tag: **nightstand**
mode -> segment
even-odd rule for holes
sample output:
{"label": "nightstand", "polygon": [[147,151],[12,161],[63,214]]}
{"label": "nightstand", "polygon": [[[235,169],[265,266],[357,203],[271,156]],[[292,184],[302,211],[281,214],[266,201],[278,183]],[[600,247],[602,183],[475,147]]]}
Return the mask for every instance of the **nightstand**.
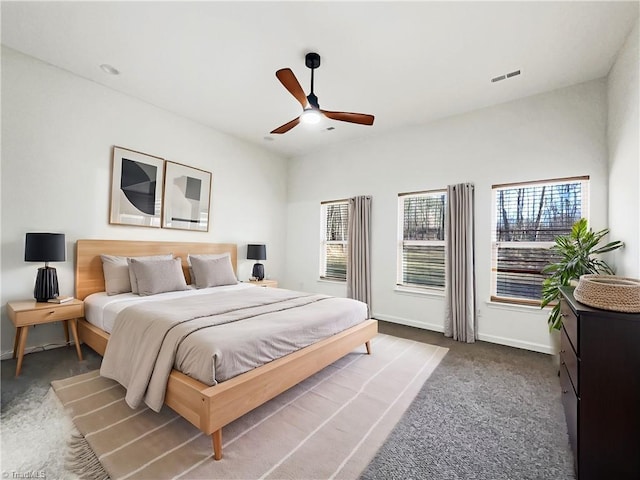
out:
{"label": "nightstand", "polygon": [[259,281],[255,280],[251,280],[247,283],[258,286],[262,287],[277,288],[278,284],[277,280],[271,280],[266,279]]}
{"label": "nightstand", "polygon": [[13,358],[17,357],[16,378],[20,374],[29,327],[35,325],[62,321],[65,331],[66,342],[69,343],[69,326],[70,326],[79,360],[82,360],[82,356],[77,328],[77,319],[84,316],[84,303],[80,300],[75,299],[61,304],[41,303],[31,300],[7,302],[7,313],[16,328],[16,334],[14,342]]}

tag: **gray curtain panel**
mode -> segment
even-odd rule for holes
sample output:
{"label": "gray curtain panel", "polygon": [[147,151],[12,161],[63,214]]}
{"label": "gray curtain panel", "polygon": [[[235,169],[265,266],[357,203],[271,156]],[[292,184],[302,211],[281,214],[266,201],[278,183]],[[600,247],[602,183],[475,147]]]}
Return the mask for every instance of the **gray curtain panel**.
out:
{"label": "gray curtain panel", "polygon": [[451,337],[455,340],[471,343],[475,342],[477,331],[476,308],[474,250],[474,184],[458,184],[447,186],[447,211],[445,222],[445,255],[446,261],[445,272],[445,336]]}
{"label": "gray curtain panel", "polygon": [[371,306],[371,254],[370,250],[371,240],[371,206],[372,200],[370,196],[358,196],[349,199],[348,247],[347,264],[347,297],[362,301],[368,305],[369,317],[372,313]]}

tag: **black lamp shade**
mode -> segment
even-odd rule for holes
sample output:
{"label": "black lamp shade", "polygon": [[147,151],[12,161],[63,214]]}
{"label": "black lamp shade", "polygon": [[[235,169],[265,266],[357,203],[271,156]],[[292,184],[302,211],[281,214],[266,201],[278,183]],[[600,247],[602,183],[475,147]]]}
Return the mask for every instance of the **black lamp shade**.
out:
{"label": "black lamp shade", "polygon": [[66,254],[65,235],[61,233],[27,233],[25,244],[25,261],[30,262],[60,262],[66,260]]}
{"label": "black lamp shade", "polygon": [[[248,244],[247,249],[247,259],[260,260],[266,260],[266,246],[263,244]],[[253,267],[252,274],[253,277],[260,281],[264,279],[264,266],[260,263],[255,263]]]}
{"label": "black lamp shade", "polygon": [[25,243],[25,261],[32,262],[45,262],[45,266],[38,269],[34,291],[34,298],[39,302],[45,302],[59,295],[59,290],[56,269],[47,265],[48,262],[60,262],[66,260],[65,235],[57,233],[27,233]]}
{"label": "black lamp shade", "polygon": [[247,247],[247,259],[260,260],[266,260],[266,246],[263,244],[249,244]]}

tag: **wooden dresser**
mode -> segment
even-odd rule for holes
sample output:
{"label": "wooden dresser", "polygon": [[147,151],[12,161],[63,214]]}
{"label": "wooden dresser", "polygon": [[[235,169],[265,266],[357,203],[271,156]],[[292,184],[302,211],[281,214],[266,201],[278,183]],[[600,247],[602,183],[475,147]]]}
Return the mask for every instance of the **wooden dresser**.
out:
{"label": "wooden dresser", "polygon": [[640,314],[626,314],[592,308],[577,302],[573,296],[573,287],[561,288],[563,325],[561,333],[560,362],[560,380],[562,391],[562,398],[577,477],[581,480],[598,479],[640,479]]}

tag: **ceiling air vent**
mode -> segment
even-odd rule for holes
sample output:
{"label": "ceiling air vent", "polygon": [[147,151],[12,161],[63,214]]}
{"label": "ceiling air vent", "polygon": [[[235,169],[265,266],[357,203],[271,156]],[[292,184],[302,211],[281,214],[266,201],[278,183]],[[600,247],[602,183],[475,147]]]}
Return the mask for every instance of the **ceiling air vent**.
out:
{"label": "ceiling air vent", "polygon": [[511,78],[515,76],[520,75],[521,71],[517,70],[512,72],[495,77],[491,79],[492,84],[493,83],[504,80],[508,78]]}

